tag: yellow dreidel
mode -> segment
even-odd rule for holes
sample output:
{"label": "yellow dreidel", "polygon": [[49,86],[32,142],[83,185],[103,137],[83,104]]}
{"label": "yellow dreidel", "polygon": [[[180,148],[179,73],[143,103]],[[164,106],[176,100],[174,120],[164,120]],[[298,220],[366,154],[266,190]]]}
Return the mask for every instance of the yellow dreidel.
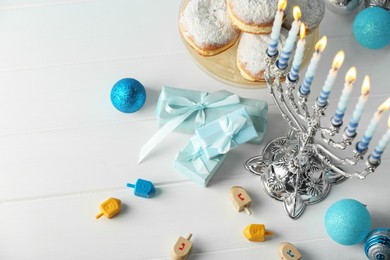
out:
{"label": "yellow dreidel", "polygon": [[301,259],[302,255],[301,254],[291,243],[284,242],[280,244],[278,249],[278,253],[282,260],[297,260]]}
{"label": "yellow dreidel", "polygon": [[230,191],[231,199],[237,211],[240,211],[245,210],[249,216],[250,215],[253,213],[250,211],[251,199],[245,190],[241,187],[237,186],[233,186]]}
{"label": "yellow dreidel", "polygon": [[173,248],[171,255],[171,259],[174,260],[183,260],[187,259],[188,255],[189,255],[192,248],[192,243],[190,240],[192,236],[191,232],[187,237],[188,238],[184,238],[180,236]]}
{"label": "yellow dreidel", "polygon": [[104,215],[106,217],[110,219],[111,218],[118,214],[121,208],[121,202],[119,199],[113,198],[109,198],[100,205],[100,209],[101,211],[97,216],[96,214],[96,219],[98,219],[102,216]]}
{"label": "yellow dreidel", "polygon": [[272,235],[272,232],[268,231],[265,230],[265,226],[262,224],[250,224],[244,229],[243,233],[246,238],[250,241],[255,242],[262,242],[265,240],[265,236],[268,235]]}

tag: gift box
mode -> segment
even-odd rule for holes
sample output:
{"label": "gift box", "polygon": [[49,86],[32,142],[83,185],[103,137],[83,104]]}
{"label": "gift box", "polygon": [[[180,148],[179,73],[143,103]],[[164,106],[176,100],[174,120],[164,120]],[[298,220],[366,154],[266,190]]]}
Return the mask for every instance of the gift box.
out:
{"label": "gift box", "polygon": [[197,135],[206,155],[210,159],[222,154],[226,154],[230,150],[239,145],[258,137],[252,121],[245,108],[241,108],[241,109],[226,115],[206,125],[195,130],[196,135]]}
{"label": "gift box", "polygon": [[178,131],[192,133],[198,128],[238,109],[245,108],[252,120],[254,126],[257,132],[257,138],[251,140],[252,143],[260,143],[266,131],[267,125],[267,120],[268,106],[265,101],[242,98],[230,92],[223,90],[212,93],[189,90],[169,87],[163,87],[157,103],[156,112],[160,128],[146,143],[141,149],[139,155],[138,162],[140,162],[166,137],[173,131]]}
{"label": "gift box", "polygon": [[174,166],[175,170],[185,175],[196,183],[204,187],[206,187],[213,176],[227,155],[225,154],[210,159],[206,156],[199,140],[198,136],[194,135],[183,149],[184,150],[179,151],[174,161]]}
{"label": "gift box", "polygon": [[267,125],[267,121],[268,107],[267,102],[260,100],[242,98],[226,90],[222,90],[212,93],[169,87],[163,87],[158,100],[156,111],[159,127],[172,123],[174,119],[181,122],[176,126],[174,130],[183,132],[192,133],[198,128],[223,116],[244,107],[250,116],[258,135],[256,139],[251,140],[251,143],[260,143],[266,131]]}

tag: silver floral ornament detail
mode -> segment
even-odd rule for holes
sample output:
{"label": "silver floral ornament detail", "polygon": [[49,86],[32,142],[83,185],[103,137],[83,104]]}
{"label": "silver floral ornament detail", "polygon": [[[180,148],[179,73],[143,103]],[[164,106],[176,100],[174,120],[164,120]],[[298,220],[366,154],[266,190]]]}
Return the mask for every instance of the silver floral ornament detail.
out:
{"label": "silver floral ornament detail", "polygon": [[307,190],[307,194],[311,195],[312,196],[319,196],[323,191],[323,185],[322,176],[319,177],[321,178],[315,179],[311,179],[308,184]]}

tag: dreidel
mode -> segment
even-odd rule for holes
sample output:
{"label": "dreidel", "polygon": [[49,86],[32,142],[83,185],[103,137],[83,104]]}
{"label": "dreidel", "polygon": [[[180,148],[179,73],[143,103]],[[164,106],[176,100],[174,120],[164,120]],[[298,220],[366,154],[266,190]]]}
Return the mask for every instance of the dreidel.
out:
{"label": "dreidel", "polygon": [[121,206],[121,202],[119,199],[113,198],[109,198],[101,204],[100,205],[100,211],[101,211],[97,216],[96,214],[96,219],[98,219],[102,216],[104,215],[105,217],[110,219],[120,212]]}
{"label": "dreidel", "polygon": [[272,232],[268,231],[265,230],[265,228],[264,224],[250,224],[244,229],[243,233],[246,238],[250,241],[255,242],[261,242],[265,241],[265,236],[269,236],[272,235]]}
{"label": "dreidel", "polygon": [[171,255],[171,259],[174,260],[186,260],[189,255],[192,248],[192,243],[190,240],[192,236],[191,232],[187,237],[188,238],[184,238],[180,236],[173,248]]}
{"label": "dreidel", "polygon": [[134,194],[137,196],[145,198],[150,198],[155,195],[156,191],[156,190],[152,182],[148,181],[149,180],[138,179],[135,184],[127,183],[127,187],[132,188],[134,188]]}
{"label": "dreidel", "polygon": [[281,258],[281,260],[297,260],[301,259],[302,255],[301,254],[292,244],[287,242],[284,242],[280,244],[278,248],[278,253]]}
{"label": "dreidel", "polygon": [[249,216],[250,215],[253,213],[250,211],[251,199],[245,190],[241,187],[237,186],[233,186],[230,191],[231,199],[237,211],[239,211],[245,210]]}

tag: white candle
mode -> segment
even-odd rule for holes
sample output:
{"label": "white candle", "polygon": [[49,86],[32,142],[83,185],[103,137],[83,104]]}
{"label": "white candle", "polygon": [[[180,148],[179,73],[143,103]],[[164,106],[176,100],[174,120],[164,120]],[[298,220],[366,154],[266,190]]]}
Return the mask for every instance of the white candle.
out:
{"label": "white candle", "polygon": [[389,116],[388,123],[388,128],[386,132],[382,137],[375,148],[369,159],[369,161],[373,164],[374,164],[378,163],[384,150],[390,141],[390,118]]}
{"label": "white candle", "polygon": [[333,86],[337,76],[337,73],[343,62],[344,58],[344,53],[343,51],[339,51],[336,55],[333,62],[332,67],[329,72],[327,78],[321,91],[320,95],[317,99],[317,105],[321,107],[325,106],[328,102],[328,98],[330,94],[330,92]]}
{"label": "white candle", "polygon": [[296,50],[293,61],[291,70],[288,77],[290,81],[294,82],[298,79],[298,75],[301,64],[303,59],[306,41],[305,40],[305,26],[302,22],[301,24],[300,27],[300,40],[298,41]]}
{"label": "white candle", "polygon": [[375,132],[384,112],[388,110],[390,106],[390,98],[388,98],[384,103],[379,106],[368,126],[361,141],[357,143],[356,150],[360,153],[364,152],[367,149],[370,142]]}
{"label": "white candle", "polygon": [[356,78],[356,69],[355,67],[351,67],[348,71],[345,78],[345,82],[341,97],[340,98],[336,111],[335,116],[332,118],[331,123],[335,126],[341,126],[343,122],[343,118],[347,107],[350,95],[352,91],[353,83],[355,82]]}
{"label": "white candle", "polygon": [[300,22],[301,13],[300,9],[298,6],[294,6],[293,10],[294,22],[293,22],[284,46],[282,50],[282,52],[277,62],[277,67],[280,69],[285,69],[287,66],[288,61],[295,44],[296,40],[300,27],[301,20]]}
{"label": "white candle", "polygon": [[309,94],[310,92],[310,88],[315,75],[316,70],[318,66],[319,60],[320,62],[321,52],[325,49],[327,42],[327,38],[328,37],[324,36],[316,43],[315,48],[315,52],[314,52],[310,62],[307,70],[302,84],[299,89],[300,94],[305,96]]}
{"label": "white candle", "polygon": [[350,137],[351,137],[355,136],[358,125],[361,117],[363,113],[364,108],[367,101],[370,89],[370,82],[369,77],[370,76],[366,75],[363,82],[361,90],[361,94],[353,112],[352,118],[346,130],[345,129],[345,134]]}
{"label": "white candle", "polygon": [[281,28],[283,21],[284,10],[285,10],[287,4],[286,0],[279,0],[278,4],[278,8],[273,24],[272,31],[270,36],[270,40],[267,51],[267,54],[271,57],[275,56],[277,53],[277,48],[279,40]]}

